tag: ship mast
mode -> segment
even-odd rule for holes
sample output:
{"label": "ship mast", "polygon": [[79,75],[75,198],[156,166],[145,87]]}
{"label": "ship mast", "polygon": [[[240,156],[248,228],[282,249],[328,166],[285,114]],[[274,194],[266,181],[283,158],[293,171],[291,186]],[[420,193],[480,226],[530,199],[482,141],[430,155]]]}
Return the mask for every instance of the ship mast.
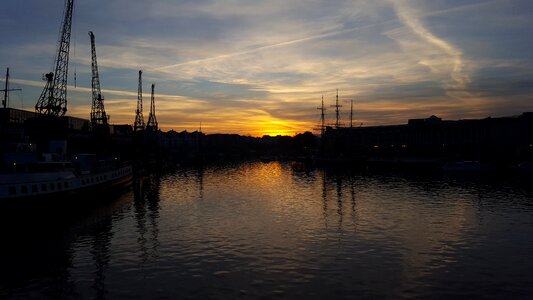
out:
{"label": "ship mast", "polygon": [[4,100],[2,100],[2,102],[3,108],[7,108],[9,105],[9,92],[12,91],[21,91],[21,89],[10,89],[9,86],[9,68],[7,68],[5,82],[5,89],[1,90],[0,91],[3,91],[4,93]]}
{"label": "ship mast", "polygon": [[324,137],[325,133],[325,110],[326,110],[324,106],[324,98],[322,94],[321,107],[317,108],[318,109],[321,111],[321,124],[320,128],[321,132],[321,137]]}
{"label": "ship mast", "polygon": [[339,105],[338,88],[337,90],[336,99],[336,104],[331,106],[334,107],[335,107],[336,114],[336,118],[335,127],[336,129],[340,128],[341,124],[340,123],[340,112],[339,108],[343,106],[341,105]]}
{"label": "ship mast", "polygon": [[67,88],[68,68],[72,21],[73,5],[73,0],[66,0],[65,9],[65,13],[62,25],[58,47],[57,56],[55,62],[55,71],[45,74],[46,84],[35,107],[35,111],[40,114],[52,116],[63,116],[67,110]]}
{"label": "ship mast", "polygon": [[350,111],[350,128],[353,128],[353,100],[351,100]]}

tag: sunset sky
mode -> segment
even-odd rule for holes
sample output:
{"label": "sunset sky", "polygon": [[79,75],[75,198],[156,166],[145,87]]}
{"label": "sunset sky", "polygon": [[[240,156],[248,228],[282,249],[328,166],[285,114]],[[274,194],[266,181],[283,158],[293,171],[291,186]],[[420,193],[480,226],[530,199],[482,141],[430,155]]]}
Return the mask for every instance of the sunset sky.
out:
{"label": "sunset sky", "polygon": [[[533,1],[529,0],[350,0],[271,0],[267,1],[223,0],[75,0],[69,79],[68,115],[89,118],[91,102],[90,87],[90,44],[88,30],[95,33],[99,68],[106,110],[114,124],[133,123],[136,103],[138,70],[143,69],[145,122],[148,116],[151,83],[156,85],[157,117],[162,130],[197,130],[201,121],[203,132],[249,134],[255,136],[298,133],[316,128],[320,117],[318,109],[323,94],[327,108],[327,123],[334,123],[335,90],[339,89],[343,124],[349,123],[349,101],[354,100],[354,122],[359,125],[402,124],[409,118],[419,118],[437,115],[445,119],[478,118],[519,114],[533,109]],[[64,0],[3,0],[0,12],[0,70],[2,81],[6,67],[10,67],[12,87],[24,89],[11,94],[11,107],[32,110],[44,85],[41,75],[52,70],[60,24],[63,17]],[[77,87],[74,89],[74,69],[77,74]]]}

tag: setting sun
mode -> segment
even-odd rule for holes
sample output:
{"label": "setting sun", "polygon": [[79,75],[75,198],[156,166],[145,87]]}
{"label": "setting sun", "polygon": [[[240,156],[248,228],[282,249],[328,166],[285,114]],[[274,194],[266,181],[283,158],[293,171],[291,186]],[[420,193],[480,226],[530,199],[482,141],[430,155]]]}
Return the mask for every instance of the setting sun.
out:
{"label": "setting sun", "polygon": [[285,135],[292,136],[296,134],[298,130],[292,126],[288,122],[278,121],[271,121],[267,122],[258,124],[259,129],[258,131],[250,133],[254,136],[262,136],[267,135],[272,136]]}

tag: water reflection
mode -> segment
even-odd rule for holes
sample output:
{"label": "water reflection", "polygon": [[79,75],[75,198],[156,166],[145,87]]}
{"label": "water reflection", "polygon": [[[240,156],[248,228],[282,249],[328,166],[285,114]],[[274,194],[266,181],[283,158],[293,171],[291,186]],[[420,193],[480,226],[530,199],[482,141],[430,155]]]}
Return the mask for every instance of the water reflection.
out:
{"label": "water reflection", "polygon": [[[328,230],[328,223],[332,215],[328,206],[329,202],[335,203],[336,209],[335,211],[337,227],[337,231],[341,236],[344,230],[355,230],[356,220],[356,203],[355,199],[356,195],[356,177],[345,174],[333,172],[330,170],[319,170],[316,175],[321,177],[321,196],[323,207],[324,227]],[[351,225],[347,228],[343,223],[348,210],[351,221]],[[293,173],[293,176],[298,176],[298,173]],[[346,194],[350,195],[349,196],[348,200]]]}
{"label": "water reflection", "polygon": [[354,223],[352,224],[355,228],[356,209],[356,203],[355,184],[355,179],[352,175],[350,178],[350,187],[351,205],[351,216]]}
{"label": "water reflection", "polygon": [[145,267],[148,261],[158,256],[159,238],[158,240],[159,230],[159,222],[158,224],[160,205],[160,196],[159,192],[161,183],[160,176],[153,175],[135,179],[133,184],[134,194],[134,213],[136,222],[137,242],[139,247],[140,265],[141,272],[145,273]]}
{"label": "water reflection", "polygon": [[95,299],[105,299],[106,293],[106,288],[105,284],[106,274],[110,260],[110,254],[109,252],[113,236],[112,229],[112,218],[108,215],[100,219],[100,220],[96,226],[90,228],[90,233],[92,248],[91,252],[95,267],[94,279],[92,287],[96,292]]}
{"label": "water reflection", "polygon": [[200,167],[196,169],[197,173],[197,178],[199,194],[199,199],[201,199],[201,201],[204,197],[204,193],[203,195],[204,189],[203,181],[204,179],[204,168],[202,167]]}
{"label": "water reflection", "polygon": [[2,248],[0,298],[92,298],[103,299],[130,298],[309,298],[313,299],[336,298],[414,298],[501,297],[526,298],[533,293],[533,263],[529,258],[533,245],[533,221],[532,191],[505,181],[487,181],[475,179],[389,174],[366,174],[307,168],[301,165],[272,162],[188,169],[171,174],[147,176],[135,180],[133,191],[115,201],[67,222],[61,222],[40,231],[33,222],[27,231],[20,229],[5,240],[10,247]]}
{"label": "water reflection", "polygon": [[[94,294],[94,298],[104,299],[106,295],[106,275],[110,262],[110,249],[113,236],[113,215],[120,217],[122,208],[128,199],[127,194],[115,196],[119,198],[99,199],[98,203],[81,202],[77,199],[67,199],[73,202],[51,202],[46,207],[42,206],[36,211],[33,203],[21,203],[16,207],[2,206],[0,233],[3,247],[0,247],[0,298],[29,299],[60,299],[77,298],[80,293],[85,294]],[[84,243],[90,263],[83,263],[83,269],[87,271],[80,277],[78,265],[80,261],[75,243]],[[87,287],[80,283],[81,277],[86,278],[81,280],[88,283]]]}
{"label": "water reflection", "polygon": [[322,174],[322,194],[323,210],[324,226],[326,230],[328,227],[328,199],[327,194],[328,196],[328,191],[327,189],[328,185],[326,180],[325,171],[323,171]]}

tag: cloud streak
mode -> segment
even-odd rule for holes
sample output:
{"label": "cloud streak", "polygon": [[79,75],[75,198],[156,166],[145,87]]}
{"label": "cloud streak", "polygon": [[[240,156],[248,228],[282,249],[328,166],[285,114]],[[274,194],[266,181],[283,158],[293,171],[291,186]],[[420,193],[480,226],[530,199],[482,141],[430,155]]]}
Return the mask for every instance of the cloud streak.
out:
{"label": "cloud streak", "polygon": [[216,56],[184,62],[155,68],[151,70],[164,70],[171,69],[187,65],[194,64],[203,63],[217,60],[224,59],[241,56],[241,55],[250,54],[274,48],[279,47],[289,46],[295,44],[329,37],[343,34],[374,27],[387,24],[392,22],[396,20],[390,20],[378,23],[339,30],[328,31],[305,37],[290,40],[253,48]]}
{"label": "cloud streak", "polygon": [[467,85],[470,81],[468,74],[465,73],[465,64],[462,57],[463,56],[461,50],[445,40],[434,35],[422,22],[412,7],[408,4],[409,2],[405,0],[393,0],[392,3],[399,18],[403,23],[422,39],[428,43],[435,46],[440,49],[449,56],[453,64],[450,74],[452,81],[448,85],[449,89],[462,90],[466,89]]}

